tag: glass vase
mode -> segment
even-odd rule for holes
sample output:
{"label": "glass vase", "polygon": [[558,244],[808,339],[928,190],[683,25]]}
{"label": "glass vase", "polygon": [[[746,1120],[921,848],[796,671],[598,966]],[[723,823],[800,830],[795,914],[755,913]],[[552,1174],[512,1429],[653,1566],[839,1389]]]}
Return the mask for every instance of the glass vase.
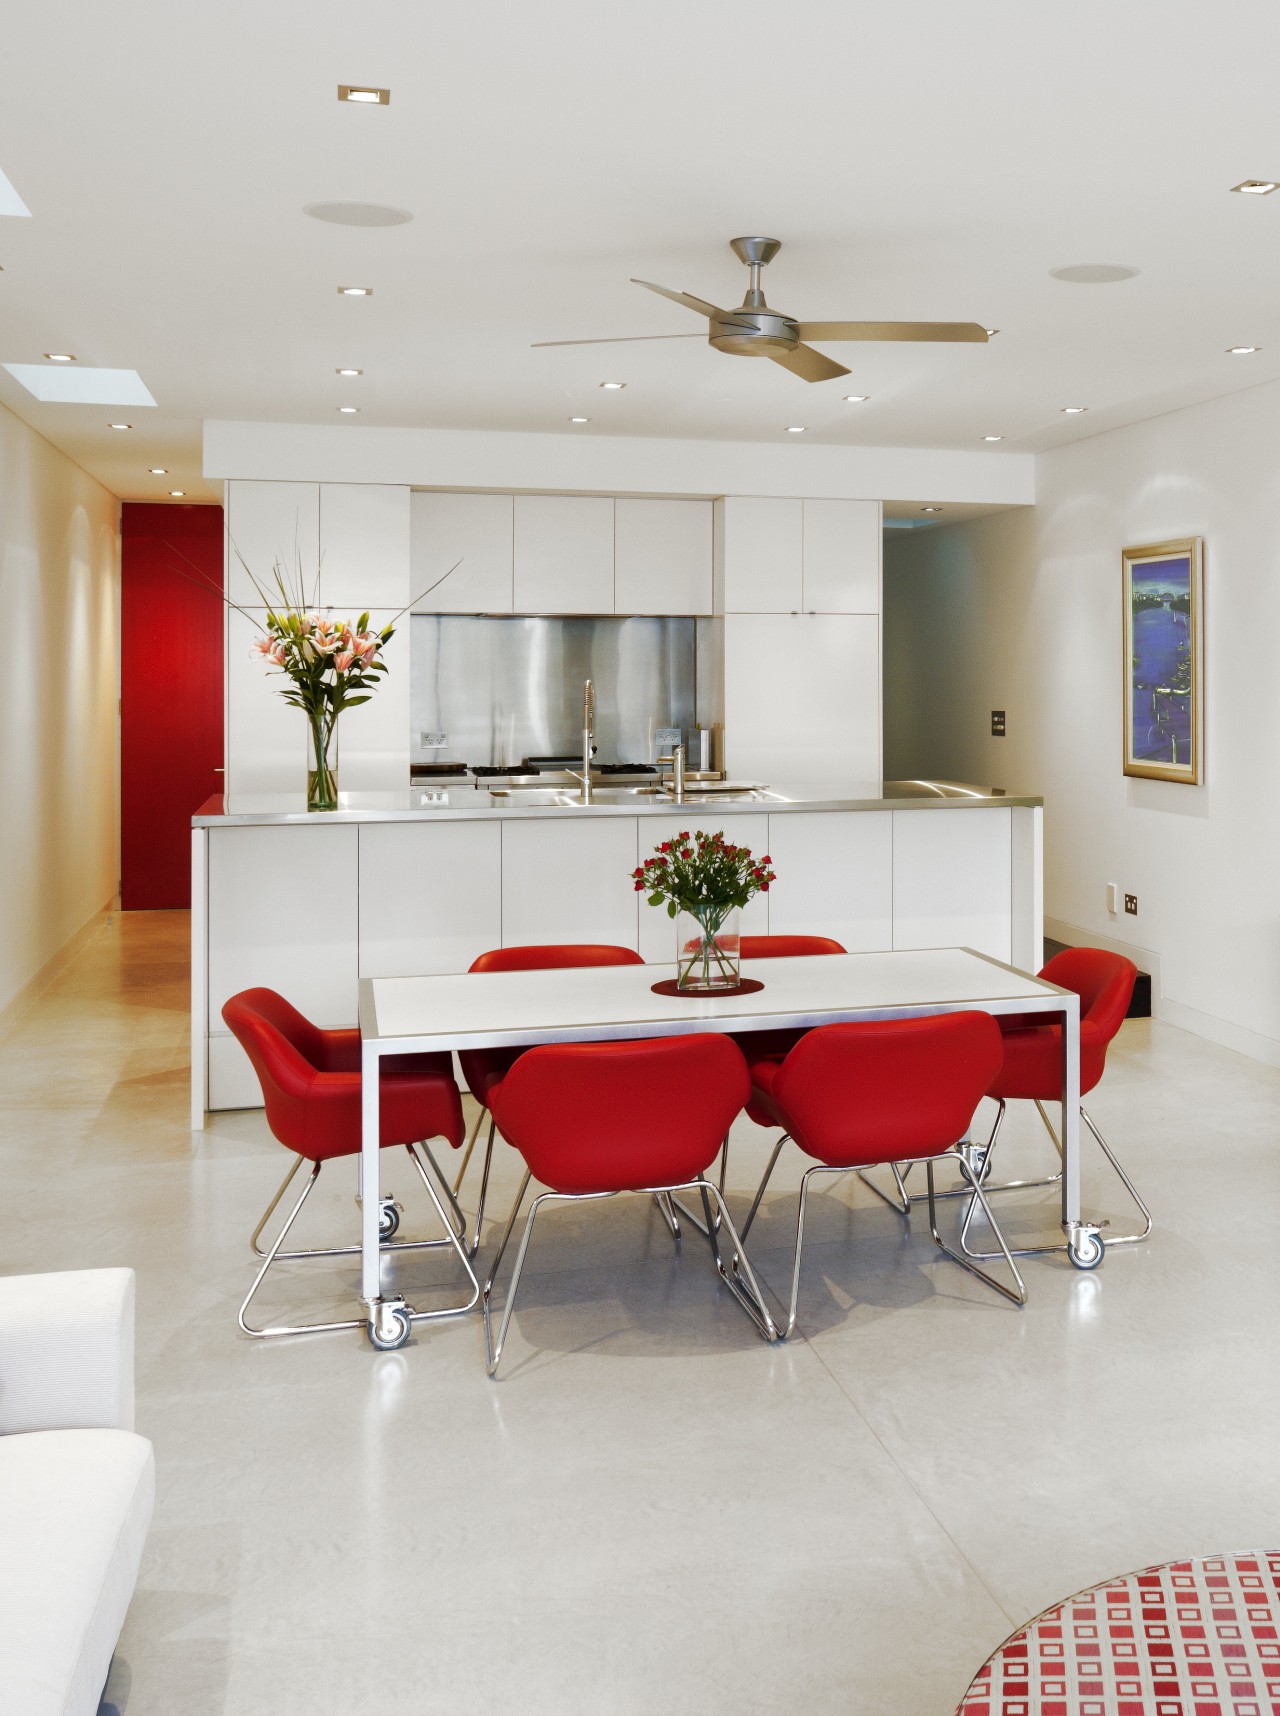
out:
{"label": "glass vase", "polygon": [[312,717],[309,723],[309,733],[307,787],[307,811],[332,811],[338,808],[336,737],[336,721],[320,716]]}
{"label": "glass vase", "polygon": [[740,983],[740,912],[738,908],[708,906],[696,914],[681,911],[676,918],[677,946],[677,985],[683,992],[710,992],[734,988]]}

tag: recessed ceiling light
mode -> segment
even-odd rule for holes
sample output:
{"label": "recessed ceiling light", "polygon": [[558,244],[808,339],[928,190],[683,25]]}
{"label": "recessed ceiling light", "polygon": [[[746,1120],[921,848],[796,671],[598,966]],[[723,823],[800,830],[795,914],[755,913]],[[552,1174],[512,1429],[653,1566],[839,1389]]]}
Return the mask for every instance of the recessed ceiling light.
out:
{"label": "recessed ceiling light", "polygon": [[1061,407],[1063,414],[1081,414],[1087,411],[1088,408],[1080,406]]}
{"label": "recessed ceiling light", "polygon": [[74,354],[54,353],[46,353],[42,355],[48,360],[55,363],[71,363],[76,361]]}
{"label": "recessed ceiling light", "polygon": [[786,432],[794,434],[798,434],[806,432],[806,426],[794,425],[787,426]]}
{"label": "recessed ceiling light", "polygon": [[933,505],[928,505],[921,508],[922,513],[926,513],[930,514],[934,513],[938,513],[942,510],[939,506]]}
{"label": "recessed ceiling light", "polygon": [[345,405],[338,408],[339,412],[343,414],[357,414],[360,409],[349,405]]}
{"label": "recessed ceiling light", "polygon": [[363,375],[363,370],[356,368],[337,368],[334,373],[342,377],[357,377]]}
{"label": "recessed ceiling light", "polygon": [[185,498],[185,491],[179,490],[171,490],[169,493],[171,498]]}
{"label": "recessed ceiling light", "polygon": [[613,381],[606,381],[599,384],[600,387],[605,390],[624,390],[627,384],[625,382]]}
{"label": "recessed ceiling light", "polygon": [[1266,195],[1280,188],[1280,182],[1256,180],[1247,180],[1231,187],[1232,192],[1254,195]]}
{"label": "recessed ceiling light", "polygon": [[581,416],[574,416],[569,419],[570,422],[576,424],[584,424],[590,421],[589,417]]}
{"label": "recessed ceiling light", "polygon": [[992,443],[1001,441],[1005,438],[1001,435],[986,435],[982,438],[984,442]]}
{"label": "recessed ceiling light", "polygon": [[854,403],[868,402],[870,396],[862,395],[848,395],[843,397],[843,402]]}
{"label": "recessed ceiling light", "polygon": [[985,331],[988,337],[988,338],[995,337],[1001,330],[998,328],[986,328]]}
{"label": "recessed ceiling light", "polygon": [[362,228],[391,227],[409,223],[413,218],[412,212],[398,207],[358,202],[331,202],[304,205],[302,212],[311,218],[327,223]]}
{"label": "recessed ceiling light", "polygon": [[1098,264],[1083,264],[1056,268],[1049,271],[1051,277],[1066,283],[1085,284],[1115,283],[1133,278],[1139,273],[1137,269],[1124,265]]}
{"label": "recessed ceiling light", "polygon": [[133,427],[131,424],[122,422],[113,422],[108,425],[112,430],[129,430]]}
{"label": "recessed ceiling light", "polygon": [[149,474],[158,475],[164,475],[168,474],[168,469],[164,467],[151,467],[149,470]]}
{"label": "recessed ceiling light", "polygon": [[388,105],[390,100],[390,89],[382,89],[369,86],[353,86],[339,85],[338,90],[338,100],[343,101],[371,105]]}
{"label": "recessed ceiling light", "polygon": [[1250,355],[1262,349],[1255,346],[1234,346],[1226,349],[1229,355]]}
{"label": "recessed ceiling light", "polygon": [[340,295],[363,297],[372,295],[374,289],[364,286],[342,286],[336,289]]}

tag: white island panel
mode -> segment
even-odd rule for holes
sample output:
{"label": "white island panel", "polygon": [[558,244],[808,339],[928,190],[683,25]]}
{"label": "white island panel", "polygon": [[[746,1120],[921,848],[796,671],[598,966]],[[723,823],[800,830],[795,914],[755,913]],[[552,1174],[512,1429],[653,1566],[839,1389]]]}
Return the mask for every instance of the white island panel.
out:
{"label": "white island panel", "polygon": [[857,813],[817,812],[801,816],[771,815],[767,848],[778,878],[769,892],[771,934],[825,935],[837,940],[850,952],[889,951],[893,948],[893,831],[892,812]]}
{"label": "white island panel", "polygon": [[500,823],[458,822],[435,824],[366,824],[359,829],[359,970],[362,978],[464,972],[481,952],[502,946],[502,829]]}
{"label": "white island panel", "polygon": [[591,821],[589,812],[579,819],[508,821],[503,826],[502,889],[502,942],[504,946],[582,942],[638,946],[638,898],[630,874],[637,865],[637,828],[634,816]]}
{"label": "white island panel", "polygon": [[894,830],[894,949],[916,949],[954,946],[967,947],[1006,962],[1012,958],[1012,893],[1011,810],[998,807],[948,810],[940,815],[893,812]]}

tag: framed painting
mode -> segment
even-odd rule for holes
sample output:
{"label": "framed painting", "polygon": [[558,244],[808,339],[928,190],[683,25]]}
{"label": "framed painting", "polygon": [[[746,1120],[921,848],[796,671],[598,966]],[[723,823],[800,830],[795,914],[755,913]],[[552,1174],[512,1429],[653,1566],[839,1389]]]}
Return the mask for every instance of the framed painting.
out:
{"label": "framed painting", "polygon": [[1125,683],[1124,774],[1201,785],[1204,766],[1203,631],[1203,558],[1201,538],[1188,539],[1122,550]]}

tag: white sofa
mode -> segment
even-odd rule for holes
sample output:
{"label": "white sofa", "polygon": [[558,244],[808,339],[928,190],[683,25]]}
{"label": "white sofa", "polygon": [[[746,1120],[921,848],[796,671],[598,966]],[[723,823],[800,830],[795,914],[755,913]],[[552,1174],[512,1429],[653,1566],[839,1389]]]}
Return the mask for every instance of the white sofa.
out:
{"label": "white sofa", "polygon": [[0,1711],[7,1716],[95,1716],[135,1583],[154,1503],[154,1467],[151,1443],[133,1432],[134,1275],[125,1268],[0,1278]]}

